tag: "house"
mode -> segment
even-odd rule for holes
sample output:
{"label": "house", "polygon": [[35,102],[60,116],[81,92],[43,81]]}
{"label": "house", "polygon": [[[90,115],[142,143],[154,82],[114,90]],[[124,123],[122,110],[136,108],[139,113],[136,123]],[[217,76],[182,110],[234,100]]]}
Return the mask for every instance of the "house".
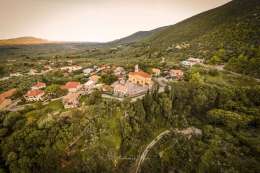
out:
{"label": "house", "polygon": [[3,98],[9,98],[13,96],[17,91],[16,89],[11,89],[7,91],[0,94],[0,99]]}
{"label": "house", "polygon": [[94,69],[92,68],[87,68],[83,70],[84,75],[86,76],[90,75],[93,71],[94,73]]}
{"label": "house", "polygon": [[188,61],[181,61],[181,65],[185,67],[191,67],[195,64]]}
{"label": "house", "polygon": [[91,80],[87,81],[87,82],[83,84],[83,87],[86,92],[90,92],[91,90],[95,88],[95,86],[96,82],[92,80]]}
{"label": "house", "polygon": [[193,58],[188,58],[188,60],[186,61],[192,62],[198,64],[203,63],[205,61],[203,59]]}
{"label": "house", "polygon": [[93,75],[89,77],[89,79],[97,83],[101,77],[97,75]]}
{"label": "house", "polygon": [[76,92],[80,90],[82,86],[80,83],[81,82],[77,82],[71,81],[69,82],[67,82],[63,87],[62,85],[62,89],[66,89],[70,92]]}
{"label": "house", "polygon": [[43,97],[45,93],[45,92],[41,90],[35,89],[36,90],[31,90],[27,92],[25,96],[24,96],[27,101],[43,101],[44,98]]}
{"label": "house", "polygon": [[157,68],[152,68],[152,71],[155,76],[160,76],[161,72],[161,70]]}
{"label": "house", "polygon": [[42,82],[38,82],[34,84],[31,88],[33,90],[37,90],[42,89],[46,87],[46,84]]}
{"label": "house", "polygon": [[192,67],[194,65],[198,64],[202,64],[204,62],[203,59],[193,58],[188,58],[187,60],[183,61],[181,61],[181,65],[188,67]]}
{"label": "house", "polygon": [[151,75],[147,73],[140,70],[139,69],[138,65],[136,65],[135,68],[135,72],[130,72],[128,75],[129,79],[128,80],[132,83],[143,86],[147,86],[151,87],[153,84],[153,83]]}
{"label": "house", "polygon": [[69,108],[75,108],[79,106],[80,105],[79,98],[80,94],[78,93],[71,93],[67,94],[66,96],[64,96],[62,101],[64,105],[64,108],[68,109]]}
{"label": "house", "polygon": [[115,96],[121,97],[130,96],[128,97],[133,97],[141,95],[146,93],[149,89],[149,87],[147,86],[143,87],[143,86],[132,83],[128,81],[125,83],[119,83],[119,82],[115,84],[114,84],[113,88],[114,87],[113,91]]}
{"label": "house", "polygon": [[69,66],[61,67],[62,72],[63,71],[66,71],[70,73],[76,71],[80,70],[83,68],[80,66],[75,65],[73,66]]}
{"label": "house", "polygon": [[169,71],[169,73],[170,77],[174,79],[179,80],[183,78],[184,74],[182,70],[177,70],[173,69]]}
{"label": "house", "polygon": [[122,67],[117,67],[114,71],[114,75],[117,76],[121,76],[126,74],[125,69]]}
{"label": "house", "polygon": [[9,98],[11,97],[18,91],[15,89],[11,89],[1,94],[0,95],[0,110],[5,108],[9,106],[11,103],[12,105],[12,100]]}

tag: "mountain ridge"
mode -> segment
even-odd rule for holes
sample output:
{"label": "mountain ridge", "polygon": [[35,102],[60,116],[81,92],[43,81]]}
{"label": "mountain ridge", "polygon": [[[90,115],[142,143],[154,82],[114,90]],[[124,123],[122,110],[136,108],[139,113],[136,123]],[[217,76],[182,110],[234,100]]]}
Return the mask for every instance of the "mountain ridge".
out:
{"label": "mountain ridge", "polygon": [[0,45],[27,45],[42,44],[55,43],[55,41],[50,41],[46,39],[39,38],[30,36],[26,36],[22,37],[18,37],[16,38],[4,39],[0,40]]}

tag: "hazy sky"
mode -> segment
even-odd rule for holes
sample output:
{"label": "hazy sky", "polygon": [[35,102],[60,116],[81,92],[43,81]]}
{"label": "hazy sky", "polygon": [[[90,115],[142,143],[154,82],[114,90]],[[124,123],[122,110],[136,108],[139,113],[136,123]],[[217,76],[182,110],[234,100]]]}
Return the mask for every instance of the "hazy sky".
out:
{"label": "hazy sky", "polygon": [[72,41],[108,41],[123,37],[141,30],[150,30],[161,26],[170,25],[201,12],[218,6],[231,0],[0,0],[0,39],[11,38],[25,36],[32,36],[49,39],[49,40]]}

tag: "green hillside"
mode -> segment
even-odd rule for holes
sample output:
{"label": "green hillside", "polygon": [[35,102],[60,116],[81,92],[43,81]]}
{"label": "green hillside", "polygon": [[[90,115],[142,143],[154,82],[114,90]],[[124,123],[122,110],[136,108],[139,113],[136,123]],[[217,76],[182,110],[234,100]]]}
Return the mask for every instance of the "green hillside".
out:
{"label": "green hillside", "polygon": [[[166,50],[174,56],[181,58],[185,58],[188,56],[194,56],[207,59],[209,63],[228,63],[226,68],[238,72],[248,74],[259,77],[260,75],[260,71],[258,67],[260,66],[259,48],[260,38],[260,0],[235,0],[225,5],[209,11],[202,13],[170,27],[162,31],[155,34],[144,42],[151,46],[152,51],[158,51],[164,54]],[[176,49],[176,46],[184,43],[189,44],[188,48]]]}
{"label": "green hillside", "polygon": [[147,39],[157,33],[163,31],[168,27],[166,25],[165,27],[161,27],[153,30],[147,31],[139,31],[126,37],[115,40],[111,42],[108,43],[110,44],[114,44],[112,45],[119,44],[127,44],[136,42],[141,41],[145,39]]}

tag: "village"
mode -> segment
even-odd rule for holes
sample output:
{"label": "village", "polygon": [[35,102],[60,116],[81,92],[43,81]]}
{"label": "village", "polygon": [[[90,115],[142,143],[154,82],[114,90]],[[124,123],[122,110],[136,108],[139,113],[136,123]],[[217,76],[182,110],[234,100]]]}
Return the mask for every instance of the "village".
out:
{"label": "village", "polygon": [[[151,68],[149,73],[140,68],[138,64],[134,66],[132,70],[128,71],[123,68],[125,67],[106,65],[98,66],[94,65],[88,68],[84,68],[78,65],[64,66],[58,69],[64,73],[71,73],[76,71],[84,74],[85,78],[87,79],[85,83],[81,83],[77,81],[69,81],[63,85],[59,86],[61,90],[63,90],[65,94],[59,97],[54,98],[49,96],[49,95],[46,91],[47,84],[42,81],[38,81],[32,85],[30,89],[19,99],[13,100],[12,97],[16,93],[16,89],[14,88],[0,94],[0,110],[17,110],[16,107],[21,100],[25,100],[24,104],[29,104],[37,102],[47,103],[54,100],[61,100],[65,109],[76,108],[80,106],[80,96],[87,96],[95,91],[101,92],[103,98],[114,99],[121,101],[125,98],[129,98],[135,100],[144,96],[147,92],[152,90],[158,86],[159,92],[163,92],[165,87],[167,86],[170,81],[179,81],[183,79],[184,75],[183,69],[192,67],[194,65],[199,64],[203,64],[203,59],[189,58],[186,60],[179,63],[181,68],[163,69],[155,67]],[[30,75],[42,75],[52,70],[52,68],[48,68],[46,71],[38,73],[31,69],[30,71]],[[103,75],[107,75],[109,82],[105,82],[101,80]],[[21,76],[22,74],[18,73],[16,74],[10,74],[10,76]]]}

